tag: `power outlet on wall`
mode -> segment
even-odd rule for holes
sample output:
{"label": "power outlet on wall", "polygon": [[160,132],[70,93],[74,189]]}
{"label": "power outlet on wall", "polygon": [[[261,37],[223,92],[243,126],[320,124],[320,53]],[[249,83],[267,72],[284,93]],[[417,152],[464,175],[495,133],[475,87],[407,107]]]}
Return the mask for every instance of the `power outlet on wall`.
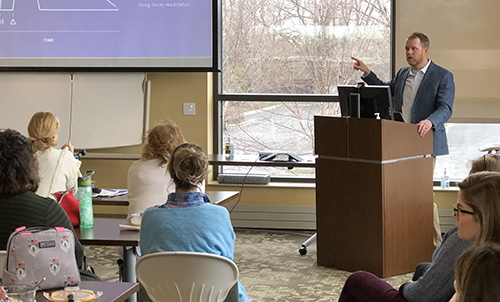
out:
{"label": "power outlet on wall", "polygon": [[183,115],[195,115],[195,103],[183,103]]}

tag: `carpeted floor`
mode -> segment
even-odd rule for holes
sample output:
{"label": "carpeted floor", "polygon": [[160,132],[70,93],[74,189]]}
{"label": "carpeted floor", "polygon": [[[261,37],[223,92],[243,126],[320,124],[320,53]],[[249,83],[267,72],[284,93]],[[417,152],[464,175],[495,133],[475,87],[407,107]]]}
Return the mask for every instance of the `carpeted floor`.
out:
{"label": "carpeted floor", "polygon": [[[303,242],[312,234],[311,232],[301,233],[274,231],[250,230],[236,230],[236,237],[234,260],[240,271],[240,281],[254,302],[289,301],[337,301],[339,295],[346,278],[350,275],[350,272],[341,271],[316,265],[316,244],[314,243],[307,248],[307,254],[303,256],[299,254],[298,250]],[[122,251],[118,248],[111,248],[91,246],[85,246],[89,265],[93,266],[99,276],[107,281],[118,281],[118,268],[116,262]],[[407,274],[386,279],[392,285],[397,287],[402,283],[411,279],[411,274]]]}

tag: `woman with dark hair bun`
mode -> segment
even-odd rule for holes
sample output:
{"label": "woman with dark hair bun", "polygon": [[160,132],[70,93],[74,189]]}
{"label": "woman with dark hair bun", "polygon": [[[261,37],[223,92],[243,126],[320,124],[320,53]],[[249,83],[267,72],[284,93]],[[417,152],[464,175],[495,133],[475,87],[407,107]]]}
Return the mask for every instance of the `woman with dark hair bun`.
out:
{"label": "woman with dark hair bun", "polygon": [[[208,172],[208,160],[199,145],[187,143],[178,146],[173,152],[167,165],[167,169],[175,185],[175,193],[169,193],[166,203],[146,210],[143,215],[140,236],[140,247],[143,255],[157,252],[176,251],[202,252],[219,255],[233,260],[235,235],[231,223],[228,211],[223,207],[206,202],[205,195],[199,189],[200,184],[204,181]],[[243,287],[238,283],[239,302],[245,302],[249,301]]]}
{"label": "woman with dark hair bun", "polygon": [[[32,149],[32,143],[20,133],[14,130],[0,130],[0,250],[5,250],[9,236],[17,228],[21,226],[31,227],[36,226],[63,227],[75,231],[66,213],[59,203],[51,198],[39,196],[35,192],[39,187],[38,164]],[[100,280],[92,272],[88,271],[82,246],[75,235],[75,254],[82,280]]]}

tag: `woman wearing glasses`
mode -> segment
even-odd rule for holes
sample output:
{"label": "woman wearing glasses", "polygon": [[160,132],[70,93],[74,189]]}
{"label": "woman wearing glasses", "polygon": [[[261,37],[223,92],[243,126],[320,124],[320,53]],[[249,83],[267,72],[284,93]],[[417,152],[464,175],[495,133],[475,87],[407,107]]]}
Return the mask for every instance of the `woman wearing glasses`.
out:
{"label": "woman wearing glasses", "polygon": [[[495,173],[487,174],[483,171],[500,172],[500,155],[486,155],[474,161],[471,169],[470,176],[458,185],[460,189],[457,203],[452,210],[457,221],[458,236],[463,239],[477,244],[481,242],[493,241],[500,243],[500,224],[492,224],[493,221],[500,221],[500,186],[497,182],[500,173]],[[481,233],[482,238],[475,238],[478,233]],[[481,226],[482,232],[478,232]]]}
{"label": "woman wearing glasses", "polygon": [[[460,189],[458,201],[454,208],[454,215],[457,221],[458,234],[461,238],[475,243],[476,246],[486,243],[500,243],[500,172],[480,172],[471,175],[459,184]],[[489,300],[483,300],[483,294],[485,297],[495,292],[496,285],[492,288],[484,288],[482,292],[477,292],[467,297],[466,292],[455,294],[451,301],[491,301]],[[465,278],[460,276],[458,271],[457,280],[463,289]],[[463,267],[463,260],[458,260],[457,267]],[[499,271],[493,271],[493,275],[497,275]],[[497,301],[500,297],[496,297],[493,301]],[[496,270],[492,266],[490,270]]]}
{"label": "woman wearing glasses", "polygon": [[[400,301],[421,302],[448,302],[455,292],[453,285],[454,277],[454,264],[464,251],[468,249],[474,240],[469,240],[473,235],[477,235],[480,231],[472,221],[474,215],[466,214],[473,211],[468,203],[461,201],[459,196],[459,201],[454,212],[457,219],[457,227],[452,228],[444,235],[442,243],[434,251],[431,263],[419,264],[411,282],[405,283],[397,290],[383,280],[368,272],[360,271],[353,273],[347,280],[341,293],[339,301],[343,302],[360,301],[389,301],[396,302]],[[500,171],[500,155],[487,155],[472,162],[471,174],[486,169],[491,169],[495,171]],[[500,197],[489,201],[498,208],[498,216],[500,219]],[[464,215],[472,216],[463,218]]]}

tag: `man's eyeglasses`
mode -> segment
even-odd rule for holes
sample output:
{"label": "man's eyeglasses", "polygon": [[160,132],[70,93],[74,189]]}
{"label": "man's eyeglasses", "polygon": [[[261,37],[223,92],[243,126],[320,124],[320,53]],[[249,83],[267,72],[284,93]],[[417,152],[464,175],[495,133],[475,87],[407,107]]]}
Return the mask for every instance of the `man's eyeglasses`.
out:
{"label": "man's eyeglasses", "polygon": [[458,213],[465,214],[474,215],[474,212],[469,211],[462,209],[458,207],[458,204],[456,204],[453,206],[453,210],[454,216],[458,216]]}

